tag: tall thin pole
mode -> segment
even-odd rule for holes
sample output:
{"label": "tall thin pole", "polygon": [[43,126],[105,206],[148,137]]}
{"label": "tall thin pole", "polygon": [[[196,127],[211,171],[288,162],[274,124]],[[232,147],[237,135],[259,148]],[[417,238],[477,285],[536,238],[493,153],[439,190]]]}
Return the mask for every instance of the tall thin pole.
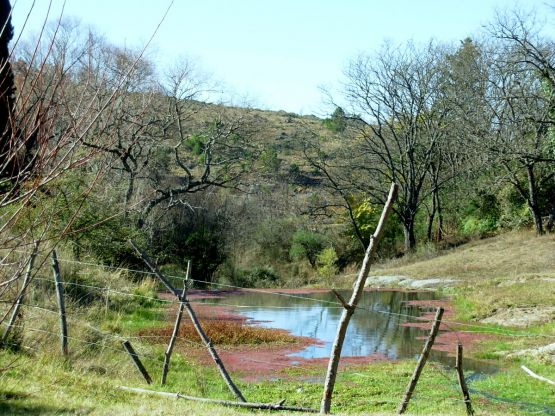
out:
{"label": "tall thin pole", "polygon": [[463,395],[463,398],[466,408],[467,415],[472,416],[474,415],[474,411],[472,407],[470,396],[466,382],[464,377],[463,364],[463,347],[461,343],[457,343],[456,367],[457,375],[460,388]]}
{"label": "tall thin pole", "polygon": [[444,310],[442,307],[438,307],[436,313],[431,330],[428,336],[422,352],[417,363],[417,365],[406,389],[403,400],[398,410],[398,414],[401,414],[405,412],[407,408],[421,373],[426,363],[433,345],[436,337],[439,331],[439,329]]}
{"label": "tall thin pole", "polygon": [[56,252],[54,249],[51,254],[51,261],[52,269],[55,281],[56,292],[59,309],[60,320],[61,342],[61,350],[63,355],[67,357],[68,355],[68,336],[66,316],[65,309],[64,294],[64,290]]}
{"label": "tall thin pole", "polygon": [[187,268],[186,277],[183,283],[183,291],[180,298],[181,300],[178,309],[175,322],[173,331],[168,344],[167,349],[165,353],[161,381],[161,385],[164,385],[166,382],[167,374],[169,369],[169,365],[173,349],[179,330],[180,325],[182,318],[183,311],[185,307],[184,301],[187,295],[187,287],[188,281],[190,277],[191,267],[191,263],[192,262],[188,261]]}
{"label": "tall thin pole", "polygon": [[145,380],[147,384],[151,384],[152,380],[148,372],[142,363],[139,357],[128,340],[122,342],[123,346],[132,360],[134,364],[137,369],[141,374]]}
{"label": "tall thin pole", "polygon": [[202,341],[208,350],[221,375],[229,389],[239,401],[246,402],[244,397],[231,378],[213,345],[211,341],[203,330],[201,325],[195,313],[187,299],[181,299],[180,293],[174,288],[170,282],[151,261],[147,255],[141,250],[138,247],[134,242],[130,240],[130,244],[132,245],[143,260],[151,270],[162,282],[168,289],[172,293],[176,296],[178,300],[183,301],[184,306],[192,322],[194,327]]}
{"label": "tall thin pole", "polygon": [[357,278],[349,303],[342,302],[344,309],[339,323],[335,340],[333,344],[327,371],[324,388],[320,411],[322,413],[330,413],[331,401],[343,344],[349,323],[352,316],[362,295],[373,257],[376,251],[378,243],[383,233],[384,227],[397,195],[398,185],[393,183],[390,189],[389,194],[376,229],[372,236],[364,257],[361,269]]}

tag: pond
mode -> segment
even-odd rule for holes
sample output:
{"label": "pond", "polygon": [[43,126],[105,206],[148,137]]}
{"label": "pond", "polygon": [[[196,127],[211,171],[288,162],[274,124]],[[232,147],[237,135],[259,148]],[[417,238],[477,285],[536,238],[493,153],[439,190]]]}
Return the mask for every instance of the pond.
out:
{"label": "pond", "polygon": [[[298,294],[280,293],[269,293],[247,291],[228,295],[215,301],[221,304],[238,306],[236,312],[248,318],[249,323],[263,327],[284,329],[297,336],[314,338],[318,342],[290,355],[306,359],[329,357],[342,309],[333,293],[328,291],[310,292]],[[367,356],[373,354],[379,354],[391,359],[398,359],[418,356],[421,351],[423,343],[422,337],[428,332],[421,329],[402,325],[408,322],[416,322],[412,318],[420,316],[423,312],[421,308],[411,305],[410,301],[429,300],[437,299],[434,292],[413,292],[376,290],[365,291],[357,309],[350,322],[341,356]],[[451,361],[446,355],[436,352],[432,358]],[[341,295],[348,300],[351,291],[340,291]]]}

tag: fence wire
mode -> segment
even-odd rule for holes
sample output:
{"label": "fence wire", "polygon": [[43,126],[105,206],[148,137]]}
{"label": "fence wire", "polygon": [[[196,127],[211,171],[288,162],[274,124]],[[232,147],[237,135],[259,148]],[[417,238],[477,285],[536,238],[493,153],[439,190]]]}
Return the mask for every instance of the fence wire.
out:
{"label": "fence wire", "polygon": [[[81,344],[85,348],[95,347],[108,350],[127,355],[123,348],[116,348],[106,344],[107,340],[117,341],[130,340],[134,341],[139,348],[137,355],[147,361],[160,362],[162,355],[153,355],[151,340],[167,340],[169,336],[157,335],[123,335],[105,331],[85,321],[80,313],[73,311],[66,313],[73,324],[81,325],[102,335],[103,339],[99,341],[92,341],[73,336],[67,336],[70,341]],[[459,343],[462,343],[459,334],[468,333],[490,334],[503,336],[518,337],[543,338],[555,339],[555,335],[534,333],[523,331],[511,331],[478,324],[472,324],[446,320],[442,320],[442,326],[455,335]],[[343,305],[339,302],[271,290],[243,287],[235,285],[213,282],[208,282],[211,286],[303,300],[327,305],[332,308],[343,309]],[[179,303],[178,299],[164,299],[157,296],[148,296],[110,287],[74,282],[64,282],[64,286],[73,286],[96,290],[107,294],[111,293],[148,300],[166,305]],[[415,316],[404,313],[377,309],[358,305],[357,309],[388,315],[395,318],[395,324],[399,325],[413,321],[419,323],[429,323],[432,319],[428,317]],[[457,383],[454,379],[455,369],[451,366],[444,365],[444,367],[435,366],[435,370],[447,383],[437,384],[436,388],[458,390]],[[59,262],[140,274],[154,276],[152,272],[59,258]],[[201,300],[192,300],[188,303],[212,306],[216,305],[232,308],[250,308],[254,306]],[[13,326],[23,330],[45,335],[59,337],[59,333],[42,328],[32,327],[28,325],[17,324]],[[41,305],[22,302],[20,306],[38,311],[58,315],[58,310]],[[536,407],[540,413],[555,414],[549,407],[533,403],[524,403],[507,400],[513,404]],[[275,366],[292,367],[290,364],[245,357],[244,360]],[[489,400],[508,401],[496,397],[488,392],[471,389],[471,394],[480,396]],[[205,348],[204,344],[178,335],[177,340],[195,348]],[[40,352],[39,347],[8,342],[6,345],[25,349],[34,352]],[[442,398],[442,400],[465,404],[462,395]],[[268,308],[283,309],[296,309],[296,306],[283,306],[269,305]],[[53,280],[34,275],[33,280],[42,281],[54,284]],[[171,275],[165,277],[182,282],[184,277]],[[427,399],[416,394],[413,398],[417,400]],[[190,279],[191,281],[205,284],[206,282],[196,279]],[[226,346],[218,345],[219,349],[227,350]],[[9,304],[14,302],[0,301],[0,303]],[[1,322],[0,326],[5,326],[6,322]],[[143,345],[143,341],[147,342],[147,346]],[[455,329],[455,327],[469,329]]]}

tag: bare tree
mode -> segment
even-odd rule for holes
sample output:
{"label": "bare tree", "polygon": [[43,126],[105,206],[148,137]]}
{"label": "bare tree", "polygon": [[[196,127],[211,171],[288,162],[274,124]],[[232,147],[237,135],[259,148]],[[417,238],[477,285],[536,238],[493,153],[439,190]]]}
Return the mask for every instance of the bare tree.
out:
{"label": "bare tree", "polygon": [[555,206],[555,198],[551,196],[549,201],[542,201],[541,196],[555,176],[552,136],[555,119],[555,44],[534,31],[535,24],[518,13],[498,15],[496,23],[491,27],[491,32],[497,41],[491,53],[488,102],[490,106],[492,133],[486,145],[506,171],[506,180],[512,184],[528,206],[538,235],[544,232],[542,216],[549,214],[549,205]]}
{"label": "bare tree", "polygon": [[[74,25],[63,21],[61,17],[51,25],[45,22],[38,36],[26,45],[22,41],[8,46],[12,33],[8,2],[3,1],[1,5],[2,51],[2,77],[0,84],[5,86],[0,92],[1,133],[0,170],[0,247],[4,248],[2,264],[9,264],[0,271],[0,290],[5,299],[13,299],[28,257],[20,252],[40,241],[51,239],[50,250],[70,232],[84,201],[89,197],[111,164],[98,149],[84,145],[86,140],[103,146],[102,135],[91,135],[91,131],[96,129],[103,113],[110,113],[117,102],[126,99],[123,87],[140,60],[143,50],[132,60],[125,73],[106,90],[95,73],[86,70],[87,42],[79,42]],[[60,196],[54,189],[69,173],[78,171],[88,178],[86,185],[74,196],[75,200],[62,223],[60,219],[60,208],[55,202]]]}
{"label": "bare tree", "polygon": [[[347,202],[352,195],[357,193],[368,196],[376,203],[384,204],[387,193],[387,183],[396,182],[400,186],[398,202],[395,206],[394,211],[403,224],[406,250],[411,250],[417,245],[414,226],[417,213],[429,192],[428,179],[433,164],[437,162],[439,145],[447,136],[446,126],[450,108],[442,93],[444,50],[432,43],[422,50],[409,43],[405,47],[394,48],[389,45],[384,46],[379,53],[371,56],[361,56],[353,61],[347,70],[345,87],[346,97],[351,105],[352,132],[349,144],[343,143],[339,153],[344,155],[332,161],[320,158],[320,167],[334,188],[339,190],[348,212],[352,213],[352,206]],[[339,175],[330,171],[333,164],[337,171],[343,171]],[[436,188],[441,185],[438,181]]]}

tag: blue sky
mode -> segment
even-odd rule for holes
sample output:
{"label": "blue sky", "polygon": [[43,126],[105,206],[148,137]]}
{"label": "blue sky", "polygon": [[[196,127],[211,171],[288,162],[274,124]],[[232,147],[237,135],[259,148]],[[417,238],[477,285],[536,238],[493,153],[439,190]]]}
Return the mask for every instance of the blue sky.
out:
{"label": "blue sky", "polygon": [[[164,65],[186,56],[224,85],[227,92],[236,97],[245,97],[254,107],[321,115],[329,111],[319,87],[335,89],[349,60],[362,52],[371,52],[379,48],[385,40],[403,42],[411,39],[422,43],[432,38],[441,41],[454,42],[480,32],[483,25],[492,19],[496,9],[519,7],[527,10],[534,8],[550,23],[555,24],[555,15],[543,0],[468,0],[464,1],[430,0],[176,0],[148,52]],[[149,39],[171,0],[67,0],[64,15],[79,18],[84,26],[90,25],[115,44],[139,47]],[[48,9],[49,0],[36,0],[25,32],[37,32]],[[14,0],[13,23],[17,33],[21,28],[33,0]],[[52,0],[52,17],[60,15],[63,1]]]}

